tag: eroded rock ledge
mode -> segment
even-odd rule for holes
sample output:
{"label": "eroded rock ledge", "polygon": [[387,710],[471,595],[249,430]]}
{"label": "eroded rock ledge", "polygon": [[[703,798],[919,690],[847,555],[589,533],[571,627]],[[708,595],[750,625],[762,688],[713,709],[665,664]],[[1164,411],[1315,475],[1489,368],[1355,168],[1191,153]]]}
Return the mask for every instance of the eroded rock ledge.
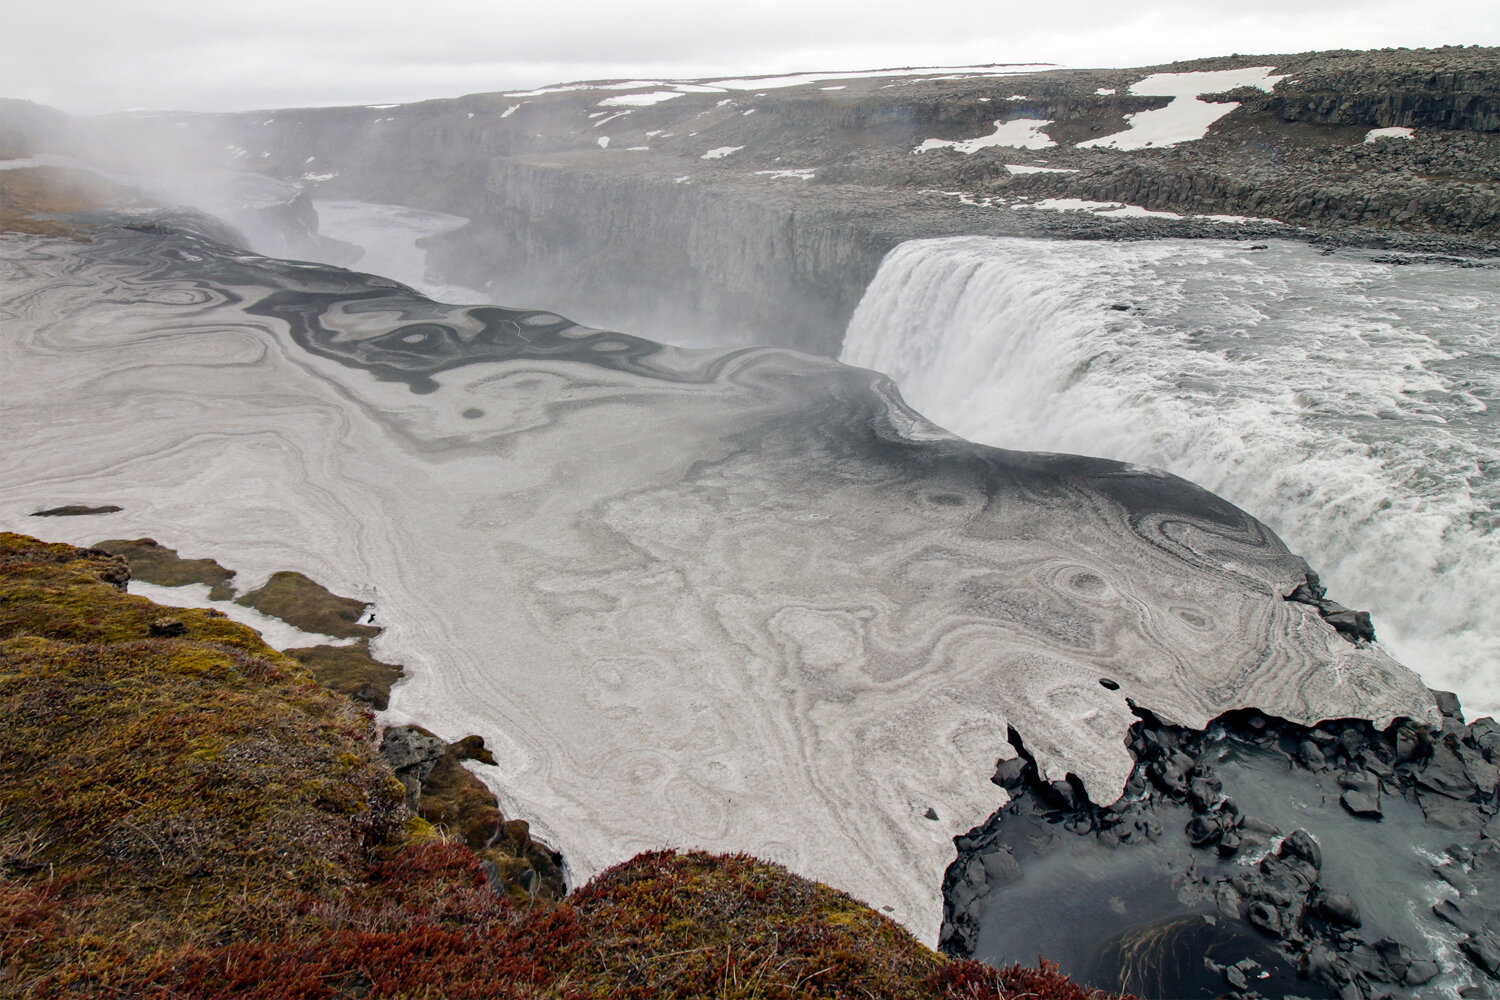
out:
{"label": "eroded rock ledge", "polygon": [[[1121,800],[1103,807],[1089,803],[1074,782],[1043,782],[1025,753],[1002,763],[994,777],[1014,798],[987,822],[956,841],[959,854],[945,879],[944,949],[996,961],[1014,944],[1003,923],[1037,893],[1036,879],[1062,865],[1084,872],[1095,862],[1138,873],[1126,899],[1112,881],[1077,887],[1097,912],[1118,911],[1118,918],[1086,923],[1073,933],[1098,936],[1091,942],[1042,931],[1034,945],[1062,958],[1064,970],[1084,981],[1153,995],[1259,997],[1290,993],[1346,998],[1419,997],[1440,984],[1469,996],[1500,996],[1500,891],[1500,770],[1500,726],[1488,718],[1466,726],[1455,695],[1435,691],[1444,716],[1437,731],[1402,719],[1382,731],[1363,720],[1332,720],[1307,728],[1251,711],[1227,713],[1202,732],[1172,725],[1139,708],[1128,742],[1137,763]],[[1428,894],[1442,902],[1420,905],[1415,918],[1402,915],[1401,904]]]}

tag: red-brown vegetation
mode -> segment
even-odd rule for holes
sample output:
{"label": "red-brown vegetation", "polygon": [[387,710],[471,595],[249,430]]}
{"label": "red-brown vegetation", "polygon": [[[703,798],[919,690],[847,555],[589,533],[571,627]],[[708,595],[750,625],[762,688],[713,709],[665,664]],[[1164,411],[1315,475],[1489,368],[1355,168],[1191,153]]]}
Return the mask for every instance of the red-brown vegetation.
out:
{"label": "red-brown vegetation", "polygon": [[430,826],[408,820],[400,787],[374,752],[371,719],[346,699],[316,686],[297,663],[265,647],[254,634],[214,614],[160,608],[119,591],[120,563],[104,555],[0,534],[0,776],[0,996],[113,1000],[333,1000],[337,998],[449,998],[453,1000],[582,1000],[586,998],[948,998],[967,1000],[1098,1000],[1048,968],[1000,970],[946,959],[916,942],[898,924],[844,894],[752,857],[652,852],[613,868],[561,902],[519,903],[492,887],[480,858],[464,843],[432,838]]}

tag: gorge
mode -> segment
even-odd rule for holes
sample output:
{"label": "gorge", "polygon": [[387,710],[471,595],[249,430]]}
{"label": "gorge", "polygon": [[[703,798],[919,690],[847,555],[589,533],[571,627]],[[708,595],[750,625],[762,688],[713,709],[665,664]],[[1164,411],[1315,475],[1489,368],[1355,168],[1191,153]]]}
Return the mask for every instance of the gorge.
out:
{"label": "gorge", "polygon": [[[1493,740],[1441,711],[1427,687],[1458,690],[1472,715],[1497,709],[1495,401],[1500,398],[1494,241],[1500,230],[1495,49],[1227,58],[1132,71],[1019,67],[735,80],[601,82],[387,108],[302,109],[241,115],[38,119],[0,177],[89,167],[161,204],[193,203],[238,225],[105,203],[55,218],[88,238],[5,236],[5,467],[0,527],[28,531],[34,511],[66,504],[122,509],[48,522],[49,536],[80,544],[139,535],[238,567],[249,584],[289,568],[368,601],[386,629],[373,648],[408,665],[384,719],[485,738],[498,764],[480,770],[505,807],[561,852],[576,882],[646,849],[744,850],[853,893],[930,943],[952,942],[964,865],[998,843],[979,834],[1011,798],[1060,823],[1136,795],[1142,719],[1199,733],[1228,713],[1255,710],[1316,743],[1319,722],[1393,733],[1409,719],[1468,776],[1429,852],[1459,843],[1478,873],[1495,849]],[[1494,991],[1482,927],[1436,951],[1443,990]],[[1416,988],[1409,954],[1396,981],[1339,973],[1362,996]],[[1416,783],[1351,754],[1343,770],[1384,779],[1387,798]],[[1375,611],[1375,629],[1327,600],[1296,553],[1309,556],[1333,596]],[[1385,926],[1413,954],[1427,930]],[[1174,107],[1207,119],[1191,139]],[[1120,140],[1150,121],[1151,148]]]}

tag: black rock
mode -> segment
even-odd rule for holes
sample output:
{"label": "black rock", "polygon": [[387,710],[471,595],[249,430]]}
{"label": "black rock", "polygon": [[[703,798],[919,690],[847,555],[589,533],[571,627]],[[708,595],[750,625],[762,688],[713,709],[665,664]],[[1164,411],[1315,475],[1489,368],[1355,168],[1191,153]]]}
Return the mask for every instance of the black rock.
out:
{"label": "black rock", "polygon": [[1231,830],[1223,833],[1220,838],[1217,847],[1218,854],[1223,857],[1230,857],[1237,853],[1241,845],[1241,839],[1235,831]]}
{"label": "black rock", "polygon": [[1194,816],[1186,826],[1186,834],[1192,847],[1206,847],[1220,840],[1222,833],[1220,827],[1211,817],[1202,814]]}
{"label": "black rock", "polygon": [[175,637],[185,635],[188,627],[180,620],[168,618],[159,618],[149,623],[149,631],[152,636],[161,637]]}
{"label": "black rock", "polygon": [[1473,934],[1484,930],[1484,920],[1473,905],[1464,899],[1457,900],[1444,900],[1432,907],[1432,912],[1441,919],[1466,933]]}
{"label": "black rock", "polygon": [[1325,621],[1340,633],[1357,640],[1374,641],[1376,637],[1370,614],[1365,611],[1357,611],[1345,609],[1325,616]]}
{"label": "black rock", "polygon": [[1477,720],[1470,728],[1471,734],[1485,759],[1495,765],[1500,754],[1500,726],[1494,719],[1487,717]]}
{"label": "black rock", "polygon": [[1246,917],[1253,926],[1272,937],[1281,937],[1283,933],[1283,927],[1280,912],[1268,902],[1262,900],[1258,900],[1251,903],[1246,912]]}
{"label": "black rock", "polygon": [[1439,967],[1432,961],[1425,959],[1417,959],[1412,961],[1406,973],[1404,981],[1406,985],[1413,986],[1423,985],[1436,978],[1440,971]]}
{"label": "black rock", "polygon": [[1412,952],[1404,945],[1390,938],[1385,938],[1376,943],[1375,947],[1385,965],[1391,974],[1391,982],[1403,982],[1414,960]]}
{"label": "black rock", "polygon": [[1417,792],[1418,803],[1429,823],[1451,830],[1472,830],[1478,827],[1483,816],[1473,804],[1423,789]]}
{"label": "black rock", "polygon": [[1462,723],[1463,718],[1460,700],[1456,694],[1452,692],[1430,689],[1435,699],[1440,712],[1446,717],[1456,719]]}
{"label": "black rock", "polygon": [[1326,758],[1315,742],[1309,740],[1302,740],[1298,750],[1298,757],[1310,770],[1317,771],[1326,767]]}
{"label": "black rock", "polygon": [[1383,816],[1378,795],[1362,791],[1349,790],[1342,793],[1340,801],[1344,808],[1353,815],[1360,818],[1379,820]]}
{"label": "black rock", "polygon": [[1445,738],[1434,745],[1431,757],[1417,779],[1419,785],[1424,788],[1455,799],[1469,799],[1478,791],[1476,784],[1469,775],[1458,749],[1461,745],[1449,738]]}
{"label": "black rock", "polygon": [[1474,933],[1460,942],[1460,948],[1469,959],[1492,978],[1500,979],[1500,939],[1492,932]]}
{"label": "black rock", "polygon": [[1031,766],[1030,762],[1020,756],[999,762],[992,780],[996,784],[1004,788],[1009,792],[1013,792],[1024,785],[1027,773]]}
{"label": "black rock", "polygon": [[1021,876],[1021,869],[1012,852],[1008,849],[1000,849],[981,855],[980,860],[988,880],[992,882],[1009,882],[1018,880]]}
{"label": "black rock", "polygon": [[422,783],[446,751],[447,743],[416,726],[389,727],[382,734],[380,754],[406,789],[406,800],[409,808],[415,810],[420,797]]}
{"label": "black rock", "polygon": [[1349,895],[1341,893],[1325,893],[1320,896],[1317,902],[1317,912],[1330,921],[1350,927],[1358,927],[1362,923],[1358,906]]}
{"label": "black rock", "polygon": [[1278,853],[1284,856],[1290,854],[1305,860],[1315,868],[1321,868],[1321,852],[1317,843],[1305,830],[1297,829],[1285,838]]}
{"label": "black rock", "polygon": [[1404,763],[1416,761],[1425,757],[1430,745],[1430,739],[1426,731],[1410,722],[1404,722],[1399,726],[1395,735],[1396,761]]}
{"label": "black rock", "polygon": [[123,511],[122,507],[114,505],[91,506],[85,505],[67,505],[34,511],[30,516],[37,517],[54,517],[99,515]]}
{"label": "black rock", "polygon": [[1086,799],[1081,795],[1072,782],[1065,780],[1057,780],[1041,786],[1039,790],[1045,803],[1054,808],[1059,808],[1071,811],[1077,810]]}
{"label": "black rock", "polygon": [[1208,810],[1218,799],[1222,790],[1222,782],[1215,776],[1193,778],[1189,784],[1189,797],[1194,808],[1200,810]]}

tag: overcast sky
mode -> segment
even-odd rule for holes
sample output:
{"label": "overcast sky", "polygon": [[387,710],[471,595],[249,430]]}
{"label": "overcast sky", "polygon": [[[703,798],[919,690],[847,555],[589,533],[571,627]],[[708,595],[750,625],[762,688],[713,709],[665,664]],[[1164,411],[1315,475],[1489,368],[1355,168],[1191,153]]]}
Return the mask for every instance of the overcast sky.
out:
{"label": "overcast sky", "polygon": [[393,103],[586,79],[728,75],[809,70],[1050,61],[1073,67],[1133,66],[1208,55],[1453,44],[1500,44],[1500,3],[1490,0],[1212,0],[1140,3],[1087,0],[765,0],[640,0],[605,4],[594,0],[424,0],[58,0],[0,0],[0,96],[27,98],[79,114],[142,107],[209,111],[353,103]]}

